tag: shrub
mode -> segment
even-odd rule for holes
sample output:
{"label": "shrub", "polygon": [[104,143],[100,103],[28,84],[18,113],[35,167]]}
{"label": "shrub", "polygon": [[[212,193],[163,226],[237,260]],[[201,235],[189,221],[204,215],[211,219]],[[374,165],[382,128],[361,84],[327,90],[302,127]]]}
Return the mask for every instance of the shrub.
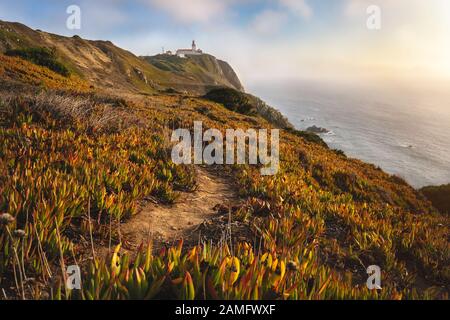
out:
{"label": "shrub", "polygon": [[260,99],[256,97],[231,88],[217,88],[208,92],[203,98],[222,104],[228,109],[241,114],[253,116],[258,115],[270,123],[279,128],[286,129],[292,129],[293,127],[291,123],[277,110],[270,106]]}
{"label": "shrub", "polygon": [[256,108],[251,103],[250,99],[244,94],[234,89],[228,88],[217,88],[219,89],[214,89],[208,92],[204,97],[209,100],[219,103],[223,104],[226,108],[232,111],[247,115],[252,115],[256,114]]}
{"label": "shrub", "polygon": [[68,77],[70,73],[67,67],[63,64],[57,60],[57,57],[55,52],[46,48],[26,48],[23,49],[8,50],[5,54],[9,56],[15,57],[19,57],[26,60],[38,65],[46,67],[51,70],[63,76]]}
{"label": "shrub", "polygon": [[7,56],[0,53],[0,76],[2,83],[1,88],[2,94],[15,92],[20,93],[30,91],[37,92],[42,89],[70,89],[79,92],[85,92],[89,90],[90,86],[88,82],[73,73],[68,78],[49,69],[18,57]]}
{"label": "shrub", "polygon": [[345,192],[351,192],[356,188],[357,184],[357,178],[355,174],[351,173],[342,172],[338,171],[333,174],[334,180],[335,185],[340,189]]}
{"label": "shrub", "polygon": [[320,145],[326,148],[328,148],[328,145],[324,142],[322,138],[316,134],[311,132],[297,130],[292,128],[286,129],[288,132],[302,138],[307,141],[310,142]]}
{"label": "shrub", "polygon": [[344,151],[343,151],[339,149],[333,149],[332,151],[339,156],[346,158],[347,157]]}
{"label": "shrub", "polygon": [[421,191],[426,197],[427,199],[431,201],[434,207],[444,214],[450,214],[450,184],[439,186],[431,186],[422,188]]}

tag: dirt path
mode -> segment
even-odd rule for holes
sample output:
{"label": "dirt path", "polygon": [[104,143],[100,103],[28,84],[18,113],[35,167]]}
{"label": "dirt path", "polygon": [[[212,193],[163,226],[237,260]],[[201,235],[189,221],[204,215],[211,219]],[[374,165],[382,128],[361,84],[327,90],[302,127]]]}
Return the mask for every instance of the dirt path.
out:
{"label": "dirt path", "polygon": [[121,232],[122,236],[130,248],[138,246],[143,242],[153,241],[154,248],[158,248],[165,244],[170,244],[180,239],[184,239],[185,242],[193,244],[198,242],[199,233],[198,229],[206,220],[220,216],[214,208],[219,205],[230,207],[240,202],[236,192],[233,188],[233,184],[230,179],[216,174],[211,170],[200,167],[196,167],[196,173],[198,186],[196,191],[191,193],[182,193],[180,197],[174,205],[169,206],[151,203],[145,206],[142,211],[130,220],[121,226]]}

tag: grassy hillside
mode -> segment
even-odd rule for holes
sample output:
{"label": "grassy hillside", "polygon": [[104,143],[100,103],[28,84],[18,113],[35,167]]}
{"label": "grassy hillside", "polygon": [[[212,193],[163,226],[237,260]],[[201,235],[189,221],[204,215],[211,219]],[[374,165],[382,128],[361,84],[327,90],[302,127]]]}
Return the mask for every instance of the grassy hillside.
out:
{"label": "grassy hillside", "polygon": [[66,66],[58,60],[56,53],[48,49],[44,48],[28,48],[24,49],[18,49],[5,51],[7,56],[18,57],[31,62],[37,65],[45,67],[49,69],[54,72],[66,77],[70,76],[70,72]]}
{"label": "grassy hillside", "polygon": [[180,91],[186,90],[197,93],[204,93],[211,87],[218,86],[229,86],[239,90],[243,90],[238,78],[230,66],[225,62],[218,60],[211,56],[205,55],[195,59],[186,59],[182,61],[165,61],[161,56],[142,58],[137,57],[130,52],[119,48],[109,41],[91,41],[82,39],[78,36],[70,37],[65,37],[37,30],[33,30],[21,24],[0,21],[0,53],[14,52],[28,50],[53,52],[58,56],[61,63],[72,73],[84,78],[103,90],[144,93],[151,94],[169,88],[174,88]]}
{"label": "grassy hillside", "polygon": [[[96,246],[107,248],[110,240],[113,247],[121,242],[119,224],[138,213],[138,200],[150,195],[168,204],[176,200],[178,190],[188,190],[194,187],[195,174],[188,167],[174,166],[169,159],[168,129],[175,124],[192,128],[192,119],[202,120],[206,126],[218,128],[231,127],[270,126],[264,119],[234,113],[217,104],[194,98],[181,99],[176,96],[157,96],[138,103],[100,95],[48,91],[37,95],[33,94],[16,96],[2,92],[0,173],[1,179],[0,211],[10,215],[11,223],[2,222],[0,284],[4,288],[16,287],[12,267],[24,266],[23,274],[38,279],[38,283],[25,283],[24,294],[42,298],[202,298],[206,289],[206,298],[332,298],[398,298],[431,297],[448,283],[448,220],[434,213],[429,204],[411,187],[367,164],[338,155],[319,145],[287,132],[282,133],[281,170],[275,177],[261,177],[258,169],[251,166],[224,167],[238,184],[245,202],[234,214],[233,219],[247,224],[261,241],[262,249],[252,248],[252,239],[238,241],[232,246],[206,244],[184,251],[181,246],[158,252],[146,252],[145,245],[136,259],[131,250],[124,256],[99,257],[89,268],[84,267],[84,291],[65,292],[63,282],[56,282],[53,295],[49,297],[50,275],[60,274],[61,257],[66,266],[91,255],[89,240],[91,229]],[[365,266],[379,264],[383,271],[383,292],[369,291],[364,286]],[[198,104],[208,109],[208,113],[198,113]],[[208,278],[208,288],[203,289],[203,276]],[[20,286],[16,293],[8,291],[8,295],[21,294]]]}
{"label": "grassy hillside", "polygon": [[[195,190],[198,179],[194,166],[174,165],[170,157],[171,148],[170,137],[173,128],[193,129],[193,121],[202,121],[205,128],[217,128],[224,133],[227,128],[271,128],[281,126],[264,112],[266,107],[254,105],[255,113],[242,108],[242,98],[252,98],[235,92],[237,100],[221,95],[221,100],[200,96],[158,92],[138,95],[137,85],[114,76],[118,61],[123,61],[122,69],[138,63],[129,53],[106,42],[87,42],[92,60],[89,65],[82,66],[88,58],[82,54],[79,60],[68,59],[72,41],[86,41],[21,30],[24,41],[35,42],[34,36],[42,36],[58,44],[60,61],[75,70],[69,78],[17,57],[0,56],[0,287],[9,298],[64,299],[385,299],[448,298],[449,271],[448,216],[437,213],[429,201],[400,178],[392,176],[373,166],[331,150],[319,140],[289,128],[282,130],[280,136],[280,170],[275,176],[261,176],[258,166],[242,165],[219,167],[217,171],[231,179],[242,200],[232,208],[226,208],[226,221],[232,217],[230,228],[237,223],[246,226],[251,234],[230,233],[218,242],[205,241],[195,245],[184,245],[182,241],[157,248],[146,242],[134,249],[121,227],[136,216],[146,202],[152,201],[168,207],[179,199],[180,194]],[[63,269],[75,263],[82,269],[82,290],[69,290],[65,285]],[[370,290],[365,286],[367,266],[374,264],[381,266],[383,291]],[[114,94],[92,85],[92,78],[102,74],[118,88]],[[178,76],[176,70],[163,70],[152,66],[145,70],[157,74]],[[11,31],[4,31],[2,45],[10,47]]]}
{"label": "grassy hillside", "polygon": [[450,214],[450,184],[447,185],[437,186],[431,186],[422,188],[421,191],[432,203],[434,207],[444,214]]}
{"label": "grassy hillside", "polygon": [[0,78],[2,81],[2,86],[5,88],[9,86],[28,84],[39,86],[43,88],[52,88],[57,89],[68,88],[79,91],[88,91],[92,86],[86,81],[74,75],[63,76],[45,67],[39,66],[17,57],[10,57],[0,54]]}

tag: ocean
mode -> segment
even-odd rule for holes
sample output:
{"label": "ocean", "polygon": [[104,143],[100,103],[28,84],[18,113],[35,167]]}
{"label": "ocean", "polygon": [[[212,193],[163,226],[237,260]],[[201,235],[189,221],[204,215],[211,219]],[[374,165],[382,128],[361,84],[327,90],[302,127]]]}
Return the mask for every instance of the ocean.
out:
{"label": "ocean", "polygon": [[330,147],[344,151],[348,157],[357,158],[380,167],[386,172],[400,176],[417,188],[429,185],[437,185],[450,183],[450,90],[438,90],[404,86],[371,86],[334,84],[303,81],[295,82],[259,83],[248,88],[249,92],[258,96],[283,113],[297,129],[303,130],[313,125],[325,128],[330,132],[320,135]]}

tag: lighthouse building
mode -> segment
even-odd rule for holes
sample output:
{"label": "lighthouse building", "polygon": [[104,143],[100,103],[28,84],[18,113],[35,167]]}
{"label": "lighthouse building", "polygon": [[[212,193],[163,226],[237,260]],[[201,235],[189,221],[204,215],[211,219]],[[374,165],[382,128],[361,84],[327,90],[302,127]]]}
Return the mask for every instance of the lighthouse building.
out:
{"label": "lighthouse building", "polygon": [[202,50],[198,49],[194,39],[192,42],[192,48],[190,49],[179,49],[176,51],[176,55],[183,58],[188,56],[191,55],[201,55],[203,54]]}

